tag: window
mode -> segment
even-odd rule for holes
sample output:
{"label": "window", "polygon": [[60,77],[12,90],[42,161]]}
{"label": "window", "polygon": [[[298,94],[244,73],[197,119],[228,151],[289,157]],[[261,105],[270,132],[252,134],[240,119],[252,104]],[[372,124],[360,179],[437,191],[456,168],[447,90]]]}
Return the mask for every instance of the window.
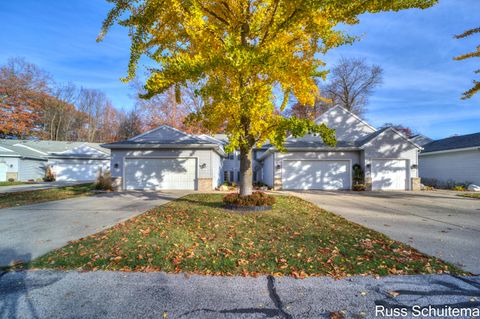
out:
{"label": "window", "polygon": [[234,171],[230,171],[230,182],[233,182],[234,180]]}
{"label": "window", "polygon": [[253,182],[257,182],[257,173],[259,172],[254,172],[253,175]]}
{"label": "window", "polygon": [[224,171],[224,182],[228,182],[228,171]]}
{"label": "window", "polygon": [[237,174],[237,181],[240,182],[240,171],[238,171]]}
{"label": "window", "polygon": [[236,153],[232,152],[228,154],[228,159],[230,160],[234,160],[235,158],[235,154]]}

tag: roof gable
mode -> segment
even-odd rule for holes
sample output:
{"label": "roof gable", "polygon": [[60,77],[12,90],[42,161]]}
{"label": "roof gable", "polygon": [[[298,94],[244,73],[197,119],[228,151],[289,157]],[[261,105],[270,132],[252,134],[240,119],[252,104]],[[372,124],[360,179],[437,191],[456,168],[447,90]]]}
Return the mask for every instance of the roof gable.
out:
{"label": "roof gable", "polygon": [[314,122],[318,124],[323,123],[328,127],[336,130],[336,138],[340,141],[357,141],[365,138],[377,130],[359,117],[340,106],[335,106],[318,117]]}
{"label": "roof gable", "polygon": [[363,140],[358,143],[358,146],[364,148],[372,146],[375,147],[379,147],[380,144],[385,145],[388,147],[393,146],[397,147],[401,143],[408,144],[412,147],[417,147],[415,148],[421,149],[422,147],[410,140],[397,130],[393,127],[389,126],[375,132],[368,136]]}
{"label": "roof gable", "polygon": [[188,144],[207,143],[207,141],[203,140],[192,135],[186,133],[174,128],[167,125],[163,125],[159,127],[147,132],[134,137],[128,140],[129,141],[137,143],[145,142],[148,143],[154,142],[160,144],[171,144],[175,143]]}

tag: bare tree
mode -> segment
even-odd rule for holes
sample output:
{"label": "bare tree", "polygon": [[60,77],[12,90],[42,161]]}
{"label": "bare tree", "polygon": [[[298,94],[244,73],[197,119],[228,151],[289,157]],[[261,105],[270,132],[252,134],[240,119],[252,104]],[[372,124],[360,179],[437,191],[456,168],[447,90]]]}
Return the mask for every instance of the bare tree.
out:
{"label": "bare tree", "polygon": [[376,65],[368,65],[364,59],[350,59],[342,57],[337,65],[331,71],[331,75],[329,83],[320,87],[321,93],[324,97],[330,100],[333,105],[339,105],[356,114],[360,115],[365,112],[365,108],[368,103],[368,99],[376,87],[382,83],[383,79],[383,71],[381,67]]}
{"label": "bare tree", "polygon": [[85,117],[85,121],[82,128],[80,133],[80,137],[84,140],[89,142],[93,142],[97,140],[98,131],[101,125],[101,119],[109,102],[105,94],[99,90],[82,88],[81,87],[78,99],[77,107],[80,112],[84,113]]}
{"label": "bare tree", "polygon": [[330,108],[335,105],[339,105],[358,115],[362,115],[366,110],[368,99],[373,92],[373,90],[381,84],[383,80],[383,71],[381,67],[374,65],[369,65],[362,59],[350,59],[342,57],[337,65],[335,65],[331,71],[329,81],[324,84],[318,83],[321,96],[317,98],[314,105],[303,105],[299,103],[295,103],[287,110],[286,115],[313,120]]}
{"label": "bare tree", "polygon": [[120,121],[117,132],[116,137],[117,140],[124,140],[133,137],[142,133],[144,129],[143,128],[144,126],[142,122],[142,119],[136,109],[135,109],[123,115],[123,117]]}

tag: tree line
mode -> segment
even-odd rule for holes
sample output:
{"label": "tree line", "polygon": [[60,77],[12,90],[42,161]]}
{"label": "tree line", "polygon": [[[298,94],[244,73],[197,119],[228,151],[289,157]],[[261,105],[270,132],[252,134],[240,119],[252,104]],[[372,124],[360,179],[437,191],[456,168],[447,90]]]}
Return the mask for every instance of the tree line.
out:
{"label": "tree line", "polygon": [[57,83],[50,74],[38,66],[19,57],[9,58],[5,63],[0,65],[0,138],[10,138],[21,139],[36,138],[48,140],[63,141],[111,142],[132,137],[162,124],[168,124],[175,127],[196,133],[202,130],[198,128],[190,129],[183,124],[183,120],[192,109],[198,106],[192,92],[182,92],[187,97],[182,103],[177,103],[174,96],[174,92],[169,92],[146,101],[137,96],[142,92],[141,86],[133,83],[132,88],[135,92],[136,100],[133,110],[127,111],[114,105],[103,91],[92,88],[78,87],[72,83]]}

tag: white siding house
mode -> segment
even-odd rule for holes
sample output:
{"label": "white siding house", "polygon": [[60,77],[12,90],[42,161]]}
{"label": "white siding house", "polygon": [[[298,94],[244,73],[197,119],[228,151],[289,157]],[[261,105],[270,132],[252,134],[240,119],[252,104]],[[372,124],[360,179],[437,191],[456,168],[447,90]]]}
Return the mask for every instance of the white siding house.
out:
{"label": "white siding house", "polygon": [[420,176],[425,184],[440,187],[453,186],[457,184],[465,184],[463,185],[473,184],[480,185],[480,133],[452,137],[434,141],[426,144],[419,158],[419,166]]}

